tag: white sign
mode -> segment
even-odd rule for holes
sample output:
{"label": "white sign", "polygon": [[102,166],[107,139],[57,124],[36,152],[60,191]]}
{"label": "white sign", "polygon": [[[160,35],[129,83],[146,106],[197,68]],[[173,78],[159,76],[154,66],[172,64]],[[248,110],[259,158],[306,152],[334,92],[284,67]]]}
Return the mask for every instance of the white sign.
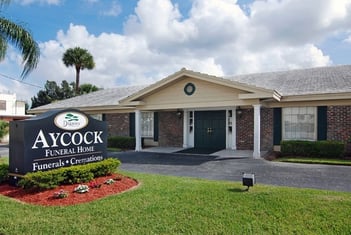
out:
{"label": "white sign", "polygon": [[59,128],[65,130],[78,130],[83,128],[87,126],[88,124],[88,118],[84,115],[80,113],[76,112],[65,112],[56,116],[54,120],[55,125]]}

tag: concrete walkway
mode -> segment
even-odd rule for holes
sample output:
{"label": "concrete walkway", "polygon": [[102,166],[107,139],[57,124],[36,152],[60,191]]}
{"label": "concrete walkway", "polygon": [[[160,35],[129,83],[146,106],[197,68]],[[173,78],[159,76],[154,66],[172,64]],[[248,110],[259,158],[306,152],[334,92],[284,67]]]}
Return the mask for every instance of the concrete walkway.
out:
{"label": "concrete walkway", "polygon": [[113,156],[121,160],[122,164],[120,169],[130,171],[168,175],[193,177],[218,180],[241,181],[243,172],[248,173],[255,173],[256,184],[264,184],[293,187],[324,189],[330,190],[351,192],[351,167],[347,166],[339,166],[302,164],[271,162],[263,159],[254,159],[250,157],[228,157],[208,155],[192,155],[175,153],[137,152],[132,151],[113,154]]}
{"label": "concrete walkway", "polygon": [[[219,158],[252,158],[253,156],[253,151],[251,150],[238,150],[224,149],[208,155],[212,156],[216,156]],[[185,149],[186,148],[176,147],[150,147],[142,150],[142,152],[164,153],[176,153],[180,151]],[[261,154],[263,155],[267,152],[263,152]],[[193,154],[191,155],[195,155],[197,154]]]}

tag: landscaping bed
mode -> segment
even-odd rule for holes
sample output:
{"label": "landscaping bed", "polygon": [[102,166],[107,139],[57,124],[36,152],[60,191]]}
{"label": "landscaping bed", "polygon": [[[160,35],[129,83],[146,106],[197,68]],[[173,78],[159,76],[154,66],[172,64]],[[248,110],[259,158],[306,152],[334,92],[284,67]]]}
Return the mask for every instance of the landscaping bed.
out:
{"label": "landscaping bed", "polygon": [[281,152],[272,151],[270,152],[264,156],[265,159],[269,161],[273,161],[290,163],[294,163],[315,164],[336,165],[348,166],[351,166],[351,159],[346,157],[332,158],[311,157],[292,155],[287,155],[283,156]]}
{"label": "landscaping bed", "polygon": [[[90,186],[88,192],[82,193],[75,192],[75,190],[80,184],[62,185],[56,188],[47,190],[29,189],[28,190],[18,187],[11,186],[6,183],[0,184],[0,194],[13,198],[16,200],[26,203],[48,206],[66,206],[84,203],[112,195],[124,192],[137,186],[138,182],[134,179],[120,174],[114,174],[106,176],[99,177],[88,183],[84,183],[84,185]],[[59,196],[60,192],[66,194],[62,198]],[[109,184],[105,183],[107,182],[112,182]]]}
{"label": "landscaping bed", "polygon": [[320,159],[316,158],[298,157],[294,156],[292,157],[283,157],[275,159],[275,161],[281,162],[294,163],[314,164],[336,165],[347,166],[351,166],[351,161],[346,159]]}

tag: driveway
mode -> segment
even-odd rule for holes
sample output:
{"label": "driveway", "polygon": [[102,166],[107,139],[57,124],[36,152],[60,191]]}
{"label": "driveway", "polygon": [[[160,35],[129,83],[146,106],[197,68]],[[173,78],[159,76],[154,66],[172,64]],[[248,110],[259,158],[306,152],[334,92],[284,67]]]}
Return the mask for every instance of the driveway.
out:
{"label": "driveway", "polygon": [[0,157],[3,156],[9,156],[9,146],[5,144],[0,144]]}
{"label": "driveway", "polygon": [[139,152],[123,152],[112,155],[122,161],[120,169],[130,171],[165,175],[184,176],[218,180],[241,181],[242,173],[255,173],[256,184],[264,184],[293,187],[323,189],[338,191],[344,191],[351,192],[351,166],[337,166],[287,163],[271,162],[263,159],[241,158],[219,158],[215,156],[205,155],[193,155],[165,153]]}

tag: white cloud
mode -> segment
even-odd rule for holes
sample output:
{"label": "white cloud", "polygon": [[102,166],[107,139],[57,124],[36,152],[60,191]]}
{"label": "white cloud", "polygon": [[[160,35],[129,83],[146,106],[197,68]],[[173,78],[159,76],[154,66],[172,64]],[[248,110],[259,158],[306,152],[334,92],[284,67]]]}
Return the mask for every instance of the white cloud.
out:
{"label": "white cloud", "polygon": [[177,7],[168,0],[140,0],[135,10],[136,15],[132,15],[126,23],[125,28],[126,35],[133,37],[133,36],[138,35],[145,38],[149,46],[155,50],[168,50],[176,45],[180,46],[194,36],[195,30],[191,24],[186,21],[181,22],[181,15]]}
{"label": "white cloud", "polygon": [[303,67],[315,67],[329,65],[331,64],[330,58],[322,53],[323,52],[312,44],[308,44],[300,47],[278,47],[272,48],[268,50],[257,52],[253,52],[247,51],[241,59],[237,61],[236,73],[242,74],[260,72],[277,71],[291,69],[297,69]]}
{"label": "white cloud", "polygon": [[193,70],[220,76],[236,74],[320,66],[333,64],[331,58],[322,51],[317,45],[340,31],[346,33],[350,23],[350,0],[278,0],[256,1],[242,9],[232,0],[193,0],[193,5],[187,16],[182,15],[177,5],[172,4],[171,0],[139,0],[134,14],[130,15],[124,25],[124,34],[104,33],[97,35],[91,34],[85,26],[71,24],[68,29],[58,31],[56,39],[40,44],[42,56],[39,66],[30,76],[33,83],[42,84],[47,80],[55,80],[59,82],[63,80],[74,81],[75,72],[73,68],[66,68],[63,64],[61,58],[65,50],[77,46],[88,49],[93,56],[96,63],[96,69],[89,71],[82,71],[81,78],[81,83],[91,83],[98,86],[107,87],[119,85],[142,84],[153,82],[171,74],[184,67]]}
{"label": "white cloud", "polygon": [[110,6],[108,10],[102,11],[101,14],[107,16],[111,16],[115,17],[121,14],[122,10],[122,8],[120,4],[117,3],[119,2],[113,1],[112,1]]}
{"label": "white cloud", "polygon": [[216,64],[213,58],[200,59],[191,57],[187,58],[180,56],[169,57],[169,55],[164,53],[158,53],[149,48],[147,41],[144,38],[137,35],[131,36],[126,36],[115,34],[110,34],[104,33],[97,36],[91,35],[84,26],[71,24],[67,31],[59,31],[57,35],[57,39],[40,44],[42,55],[41,61],[38,67],[31,75],[32,78],[41,75],[48,78],[44,80],[55,80],[60,81],[64,79],[70,81],[74,81],[74,76],[75,72],[73,68],[66,68],[62,62],[62,56],[65,50],[77,46],[87,49],[93,55],[96,66],[93,70],[87,71],[82,71],[81,78],[81,83],[91,83],[105,88],[107,84],[111,85],[122,84],[140,84],[151,83],[176,71],[184,67],[198,70],[202,70],[209,73],[222,74],[221,70],[221,66]]}
{"label": "white cloud", "polygon": [[351,0],[342,0],[338,1],[332,0],[286,0],[282,1],[274,0],[268,1],[255,1],[251,6],[251,11],[250,20],[251,28],[257,31],[257,37],[252,39],[254,45],[259,42],[270,44],[270,42],[286,45],[294,45],[298,46],[307,43],[315,43],[323,40],[329,35],[342,29],[348,28],[351,22],[350,15]]}

